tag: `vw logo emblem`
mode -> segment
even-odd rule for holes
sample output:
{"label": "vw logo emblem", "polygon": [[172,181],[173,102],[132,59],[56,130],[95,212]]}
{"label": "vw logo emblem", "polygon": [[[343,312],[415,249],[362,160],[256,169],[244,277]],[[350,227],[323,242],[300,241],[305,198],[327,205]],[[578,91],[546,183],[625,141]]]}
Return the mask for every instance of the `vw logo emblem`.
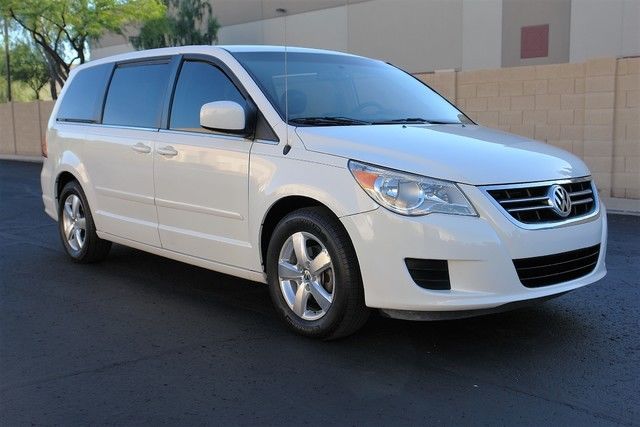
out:
{"label": "vw logo emblem", "polygon": [[553,184],[549,189],[547,195],[550,205],[555,213],[561,217],[567,217],[571,212],[572,204],[570,196],[568,192],[561,186],[557,184]]}

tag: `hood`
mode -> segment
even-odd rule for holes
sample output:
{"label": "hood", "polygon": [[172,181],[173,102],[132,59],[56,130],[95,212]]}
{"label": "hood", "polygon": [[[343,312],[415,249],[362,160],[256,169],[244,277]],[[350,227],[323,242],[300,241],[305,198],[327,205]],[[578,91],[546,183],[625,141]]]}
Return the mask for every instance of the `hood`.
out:
{"label": "hood", "polygon": [[561,149],[522,137],[475,125],[377,125],[373,126],[300,127],[295,130],[308,150],[333,155],[426,176],[475,185],[481,185],[541,181],[580,177],[591,174],[585,164],[577,157]]}

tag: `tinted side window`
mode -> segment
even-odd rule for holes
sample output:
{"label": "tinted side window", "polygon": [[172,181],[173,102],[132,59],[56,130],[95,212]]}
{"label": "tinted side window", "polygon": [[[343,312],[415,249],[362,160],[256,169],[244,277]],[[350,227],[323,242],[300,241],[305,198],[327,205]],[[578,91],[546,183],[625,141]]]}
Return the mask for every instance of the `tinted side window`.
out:
{"label": "tinted side window", "polygon": [[109,75],[113,65],[110,63],[91,67],[78,71],[74,78],[70,82],[57,113],[57,119],[64,121],[91,122],[99,122],[105,89]]}
{"label": "tinted side window", "polygon": [[168,82],[170,67],[169,63],[155,63],[153,64],[127,64],[119,66],[115,69],[107,95],[103,118],[103,124],[155,128],[159,127],[163,101]]}
{"label": "tinted side window", "polygon": [[234,101],[244,106],[246,101],[235,86],[219,68],[204,62],[188,61],[183,64],[176,87],[171,112],[170,129],[205,132],[207,131],[200,127],[200,109],[205,103],[217,101]]}

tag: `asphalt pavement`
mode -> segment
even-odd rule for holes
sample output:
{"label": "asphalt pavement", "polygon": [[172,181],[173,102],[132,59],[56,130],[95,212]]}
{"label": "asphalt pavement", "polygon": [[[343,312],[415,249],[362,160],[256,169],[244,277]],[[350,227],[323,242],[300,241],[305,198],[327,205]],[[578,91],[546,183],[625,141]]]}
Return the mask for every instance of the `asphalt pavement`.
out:
{"label": "asphalt pavement", "polygon": [[256,424],[277,425],[429,425],[433,424],[538,425],[640,425],[640,217],[609,215],[608,275],[604,280],[532,308],[466,320],[414,323],[373,316],[361,332],[336,342],[320,342],[300,337],[288,331],[277,319],[265,286],[116,245],[105,262],[92,265],[75,265],[64,255],[54,222],[42,210],[38,164],[0,161],[0,425],[239,425]]}

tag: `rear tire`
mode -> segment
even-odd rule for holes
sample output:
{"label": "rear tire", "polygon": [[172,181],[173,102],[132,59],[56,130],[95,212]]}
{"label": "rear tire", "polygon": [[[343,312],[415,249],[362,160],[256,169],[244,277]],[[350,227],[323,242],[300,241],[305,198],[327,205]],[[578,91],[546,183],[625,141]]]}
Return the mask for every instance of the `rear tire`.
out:
{"label": "rear tire", "polygon": [[111,247],[111,242],[99,238],[97,234],[87,199],[78,181],[71,181],[63,187],[59,197],[58,214],[58,227],[61,240],[65,251],[74,262],[81,263],[91,263],[100,261],[106,258]]}
{"label": "rear tire", "polygon": [[355,252],[347,233],[334,215],[324,207],[312,207],[298,210],[287,215],[277,225],[271,237],[267,253],[266,265],[271,297],[278,314],[288,326],[296,332],[309,337],[327,339],[335,339],[352,334],[363,326],[369,315],[369,309],[365,306],[363,289],[359,267]]}

